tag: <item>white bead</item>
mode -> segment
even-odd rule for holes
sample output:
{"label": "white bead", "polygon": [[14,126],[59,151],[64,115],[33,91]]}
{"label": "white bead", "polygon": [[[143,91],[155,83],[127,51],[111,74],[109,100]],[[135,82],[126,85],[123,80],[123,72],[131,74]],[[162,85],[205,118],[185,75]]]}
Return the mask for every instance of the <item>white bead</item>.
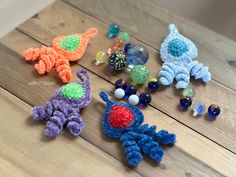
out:
{"label": "white bead", "polygon": [[131,95],[128,99],[129,104],[134,105],[134,106],[138,104],[139,102],[139,97],[136,95]]}
{"label": "white bead", "polygon": [[116,98],[121,99],[125,96],[125,91],[123,89],[119,88],[115,90],[114,94]]}

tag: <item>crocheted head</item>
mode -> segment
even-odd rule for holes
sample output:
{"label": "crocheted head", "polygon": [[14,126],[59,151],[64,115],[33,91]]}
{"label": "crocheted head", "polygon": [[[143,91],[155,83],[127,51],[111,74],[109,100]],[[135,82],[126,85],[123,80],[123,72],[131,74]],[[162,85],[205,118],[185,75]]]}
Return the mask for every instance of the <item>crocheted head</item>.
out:
{"label": "crocheted head", "polygon": [[161,45],[160,53],[161,59],[164,63],[159,74],[160,82],[164,85],[168,85],[172,84],[172,83],[175,78],[177,82],[176,87],[177,89],[184,88],[188,87],[190,75],[195,77],[195,79],[202,79],[203,82],[207,83],[211,78],[211,74],[208,70],[209,67],[203,66],[200,62],[191,60],[198,56],[198,51],[196,47],[193,42],[189,39],[180,34],[178,30],[174,24],[170,24],[169,29],[170,33],[169,34]]}
{"label": "crocheted head", "polygon": [[33,119],[37,121],[46,120],[47,122],[44,134],[47,136],[52,137],[56,137],[62,130],[65,125],[71,134],[75,136],[79,136],[84,128],[84,122],[82,118],[79,113],[80,109],[87,106],[91,102],[92,96],[89,81],[89,75],[87,71],[81,68],[77,73],[77,75],[81,82],[75,82],[69,83],[60,88],[56,90],[50,101],[46,102],[43,106],[35,106],[32,110]]}
{"label": "crocheted head", "polygon": [[143,159],[142,152],[147,155],[151,158],[157,163],[161,162],[164,152],[158,144],[174,144],[176,141],[175,135],[170,133],[166,130],[162,130],[156,133],[156,126],[149,127],[146,123],[142,125],[144,118],[142,112],[136,107],[126,103],[122,102],[114,102],[108,99],[108,95],[104,92],[100,92],[100,97],[106,102],[107,106],[103,116],[103,129],[105,134],[110,137],[114,138],[118,138],[122,142],[123,146],[129,165],[135,166]]}
{"label": "crocheted head", "polygon": [[29,48],[26,50],[22,52],[22,54],[27,61],[34,61],[39,60],[39,61],[35,66],[35,67],[39,74],[44,74],[50,72],[53,67],[55,66],[60,78],[61,78],[64,83],[66,83],[70,81],[71,77],[71,70],[69,62],[79,60],[83,55],[84,54],[88,44],[90,38],[95,37],[97,33],[97,29],[95,28],[89,28],[85,33],[81,34],[76,34],[64,36],[59,36],[53,39],[52,46],[53,47],[47,47],[43,46],[40,48]]}

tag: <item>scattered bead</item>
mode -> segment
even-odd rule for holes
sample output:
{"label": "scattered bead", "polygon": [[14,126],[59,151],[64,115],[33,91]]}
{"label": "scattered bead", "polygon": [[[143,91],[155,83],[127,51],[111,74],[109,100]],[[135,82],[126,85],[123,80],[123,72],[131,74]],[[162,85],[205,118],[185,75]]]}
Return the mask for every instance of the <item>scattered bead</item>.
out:
{"label": "scattered bead", "polygon": [[136,83],[137,84],[141,84],[146,83],[144,82],[148,79],[149,75],[149,72],[146,66],[141,65],[137,65],[133,67],[130,74],[132,81]]}
{"label": "scattered bead", "polygon": [[125,96],[125,91],[121,88],[119,88],[115,90],[114,94],[116,98],[121,99]]}
{"label": "scattered bead", "polygon": [[219,115],[221,111],[220,107],[214,104],[213,104],[209,106],[208,109],[208,114],[210,119],[214,119],[215,118]]}
{"label": "scattered bead", "polygon": [[193,98],[195,95],[195,90],[193,88],[189,87],[188,87],[184,89],[183,92],[183,96],[188,97],[189,97]]}
{"label": "scattered bead", "polygon": [[151,101],[151,95],[149,93],[145,92],[143,93],[141,93],[139,97],[139,105],[143,107],[146,107]]}
{"label": "scattered bead", "polygon": [[124,46],[124,42],[122,40],[118,39],[119,40],[116,40],[112,46],[108,48],[108,51],[107,52],[109,55],[116,51]]}
{"label": "scattered bead", "polygon": [[124,52],[127,53],[130,48],[134,46],[133,45],[129,43],[126,43],[124,47]]}
{"label": "scattered bead", "polygon": [[125,97],[127,98],[131,95],[133,95],[137,93],[137,89],[133,86],[128,86],[125,90]]}
{"label": "scattered bead", "polygon": [[149,80],[148,84],[148,88],[151,92],[155,92],[159,87],[160,89],[161,83],[158,81],[152,81],[150,82]]}
{"label": "scattered bead", "polygon": [[116,88],[121,88],[125,90],[128,88],[126,87],[128,87],[126,82],[122,79],[118,79],[115,83],[115,88],[118,89]]}
{"label": "scattered bead", "polygon": [[157,82],[159,80],[155,77],[151,77],[149,80],[149,82]]}
{"label": "scattered bead", "polygon": [[128,100],[129,104],[133,105],[135,105],[133,106],[138,105],[139,101],[139,97],[138,96],[134,94],[134,95],[129,96]]}
{"label": "scattered bead", "polygon": [[120,51],[117,51],[113,53],[109,56],[109,66],[111,70],[115,71],[119,71],[125,68],[127,64],[126,57],[123,51],[119,50]]}
{"label": "scattered bead", "polygon": [[197,102],[194,106],[193,111],[193,115],[194,117],[203,115],[205,111],[205,105],[201,102]]}
{"label": "scattered bead", "polygon": [[129,34],[126,32],[120,32],[118,36],[119,40],[120,39],[125,43],[129,42]]}
{"label": "scattered bead", "polygon": [[140,45],[136,45],[132,47],[127,51],[127,60],[128,64],[135,65],[144,65],[148,60],[149,56],[148,51],[145,46]]}
{"label": "scattered bead", "polygon": [[96,54],[96,61],[95,65],[99,65],[105,62],[107,56],[105,52],[103,51],[98,51]]}
{"label": "scattered bead", "polygon": [[111,38],[116,37],[120,31],[120,29],[118,25],[116,24],[111,24],[108,29],[108,37]]}
{"label": "scattered bead", "polygon": [[182,110],[186,110],[190,107],[192,103],[192,99],[189,97],[184,97],[180,99],[180,107]]}

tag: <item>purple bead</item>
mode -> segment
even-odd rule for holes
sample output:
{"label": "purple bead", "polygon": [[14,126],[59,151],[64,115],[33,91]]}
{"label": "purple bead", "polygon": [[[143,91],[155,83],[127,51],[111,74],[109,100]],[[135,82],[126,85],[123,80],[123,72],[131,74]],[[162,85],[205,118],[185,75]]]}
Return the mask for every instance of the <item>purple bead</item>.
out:
{"label": "purple bead", "polygon": [[137,89],[133,86],[127,86],[127,88],[125,90],[125,96],[126,100],[130,95],[133,95],[137,93]]}
{"label": "purple bead", "polygon": [[152,92],[156,91],[159,87],[160,89],[161,83],[157,81],[155,82],[151,81],[153,82],[149,82],[148,85],[148,89]]}
{"label": "purple bead", "polygon": [[127,53],[128,51],[132,46],[132,44],[128,43],[126,44],[125,44],[124,48],[124,52]]}
{"label": "purple bead", "polygon": [[145,92],[143,93],[141,93],[139,97],[139,105],[142,107],[146,107],[151,101],[151,95],[149,93]]}
{"label": "purple bead", "polygon": [[124,90],[128,89],[126,88],[128,87],[126,82],[122,79],[118,79],[115,83],[115,88],[117,89],[118,88],[122,88]]}
{"label": "purple bead", "polygon": [[210,105],[208,108],[208,112],[209,118],[216,118],[220,113],[221,112],[220,107],[214,104]]}
{"label": "purple bead", "polygon": [[191,98],[189,97],[184,97],[180,99],[180,107],[182,110],[186,110],[191,106],[192,102]]}

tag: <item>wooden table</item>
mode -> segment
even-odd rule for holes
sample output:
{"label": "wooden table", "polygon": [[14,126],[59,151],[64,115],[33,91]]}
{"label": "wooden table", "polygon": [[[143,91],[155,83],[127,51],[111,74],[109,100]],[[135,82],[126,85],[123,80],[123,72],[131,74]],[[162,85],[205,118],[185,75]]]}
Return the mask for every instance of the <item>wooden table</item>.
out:
{"label": "wooden table", "polygon": [[[165,9],[155,5],[155,0],[121,0],[67,0],[56,2],[18,27],[0,40],[0,100],[0,116],[1,120],[0,131],[0,176],[48,176],[52,177],[69,176],[156,176],[169,177],[184,176],[189,177],[204,176],[236,176],[236,81],[235,77],[236,71],[235,67],[236,61],[236,43],[203,27],[179,17]],[[98,50],[106,50],[113,42],[106,37],[107,26],[112,22],[118,23],[122,30],[129,32],[131,36],[131,42],[145,45],[148,49],[150,56],[148,65],[151,75],[156,75],[161,66],[159,55],[160,44],[168,33],[168,23],[175,23],[183,34],[189,37],[197,44],[200,55],[197,59],[210,67],[213,78],[206,86],[199,81],[192,80],[191,84],[196,90],[194,101],[201,100],[207,105],[217,103],[222,109],[222,113],[216,121],[209,122],[203,117],[195,119],[190,115],[191,111],[180,112],[177,107],[181,92],[172,87],[161,90],[152,96],[151,106],[144,110],[145,122],[157,125],[159,129],[165,128],[177,134],[177,144],[173,147],[166,150],[165,156],[160,165],[156,165],[149,159],[145,157],[138,167],[133,169],[128,168],[120,142],[106,137],[103,133],[101,127],[101,121],[104,107],[98,96],[98,92],[103,89],[109,91],[114,88],[114,82],[121,77],[127,79],[128,75],[124,73],[117,75],[111,75],[107,69],[107,64],[95,67],[94,62],[95,55]],[[39,47],[43,45],[50,45],[53,38],[58,35],[84,32],[88,28],[93,26],[99,30],[99,35],[93,39],[82,59],[72,66],[73,76],[72,80],[77,81],[75,74],[78,68],[85,68],[90,71],[93,96],[92,103],[81,112],[87,125],[80,138],[74,138],[65,131],[54,140],[47,139],[43,134],[45,123],[41,124],[32,120],[31,113],[32,106],[42,104],[50,98],[55,89],[63,85],[54,71],[44,76],[39,76],[35,71],[33,65],[26,62],[19,53],[28,47]]]}

